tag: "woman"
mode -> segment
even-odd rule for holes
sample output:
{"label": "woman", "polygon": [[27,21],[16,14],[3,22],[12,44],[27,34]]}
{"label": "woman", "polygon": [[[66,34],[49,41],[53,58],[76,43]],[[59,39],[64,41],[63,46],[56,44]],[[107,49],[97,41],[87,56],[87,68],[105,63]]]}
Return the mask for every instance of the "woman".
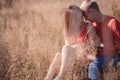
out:
{"label": "woman", "polygon": [[[77,60],[83,59],[92,60],[92,61],[96,59],[95,57],[96,53],[95,46],[97,47],[98,46],[100,42],[98,41],[100,41],[96,34],[94,29],[92,25],[89,23],[84,22],[84,18],[82,12],[79,7],[75,6],[76,5],[72,5],[68,7],[65,12],[65,45],[62,50],[62,53],[57,53],[53,61],[50,66],[48,73],[45,79],[43,80],[53,80],[53,77],[58,73],[58,75],[54,80],[63,80],[65,74],[71,71],[73,68],[76,61]],[[90,49],[94,48],[93,49],[93,50]]]}

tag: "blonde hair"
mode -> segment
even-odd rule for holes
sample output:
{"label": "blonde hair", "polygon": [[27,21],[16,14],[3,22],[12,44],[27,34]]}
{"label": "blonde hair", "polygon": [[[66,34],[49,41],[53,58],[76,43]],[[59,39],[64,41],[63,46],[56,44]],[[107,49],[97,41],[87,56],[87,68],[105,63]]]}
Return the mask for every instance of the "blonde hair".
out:
{"label": "blonde hair", "polygon": [[[75,5],[72,5],[68,7],[65,12],[65,34],[68,34],[71,27],[70,28],[71,24],[71,18],[73,22],[75,20],[73,19],[72,14],[76,16],[77,13],[78,15],[80,11],[82,17],[82,10],[80,8]],[[74,26],[76,25],[75,23]],[[75,17],[75,19],[76,19],[76,18]]]}

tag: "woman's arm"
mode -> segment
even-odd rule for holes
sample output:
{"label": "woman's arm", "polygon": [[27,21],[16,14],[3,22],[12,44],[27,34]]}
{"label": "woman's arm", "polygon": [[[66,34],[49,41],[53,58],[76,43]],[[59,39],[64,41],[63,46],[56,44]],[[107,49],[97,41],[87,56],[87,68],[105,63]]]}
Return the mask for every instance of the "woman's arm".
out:
{"label": "woman's arm", "polygon": [[90,44],[88,49],[86,51],[86,55],[85,55],[88,60],[91,61],[95,61],[96,60],[97,48],[100,44],[100,39],[97,35],[95,30],[92,24],[88,24],[87,28],[87,32],[89,39]]}
{"label": "woman's arm", "polygon": [[97,35],[95,30],[92,24],[88,24],[87,28],[89,32],[88,33],[90,44],[94,45],[95,46],[99,46],[100,44],[100,39]]}

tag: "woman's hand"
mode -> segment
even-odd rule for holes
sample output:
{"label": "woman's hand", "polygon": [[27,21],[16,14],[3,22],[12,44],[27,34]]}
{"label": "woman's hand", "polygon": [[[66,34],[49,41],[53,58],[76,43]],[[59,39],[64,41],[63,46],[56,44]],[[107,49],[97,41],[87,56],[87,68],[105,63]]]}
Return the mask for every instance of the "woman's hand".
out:
{"label": "woman's hand", "polygon": [[[96,54],[91,54],[89,50],[85,50],[84,54],[83,54],[85,59],[91,62],[92,61],[96,61]],[[92,53],[93,53],[93,52],[92,51]]]}
{"label": "woman's hand", "polygon": [[88,61],[96,61],[96,57],[93,55],[87,55],[86,57]]}

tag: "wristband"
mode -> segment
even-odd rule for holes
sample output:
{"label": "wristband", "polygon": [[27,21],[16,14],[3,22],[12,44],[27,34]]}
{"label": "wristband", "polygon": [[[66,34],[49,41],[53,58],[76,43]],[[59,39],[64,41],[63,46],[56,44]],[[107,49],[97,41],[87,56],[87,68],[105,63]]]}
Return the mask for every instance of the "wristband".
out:
{"label": "wristband", "polygon": [[103,49],[104,45],[102,42],[99,47],[102,47]]}

